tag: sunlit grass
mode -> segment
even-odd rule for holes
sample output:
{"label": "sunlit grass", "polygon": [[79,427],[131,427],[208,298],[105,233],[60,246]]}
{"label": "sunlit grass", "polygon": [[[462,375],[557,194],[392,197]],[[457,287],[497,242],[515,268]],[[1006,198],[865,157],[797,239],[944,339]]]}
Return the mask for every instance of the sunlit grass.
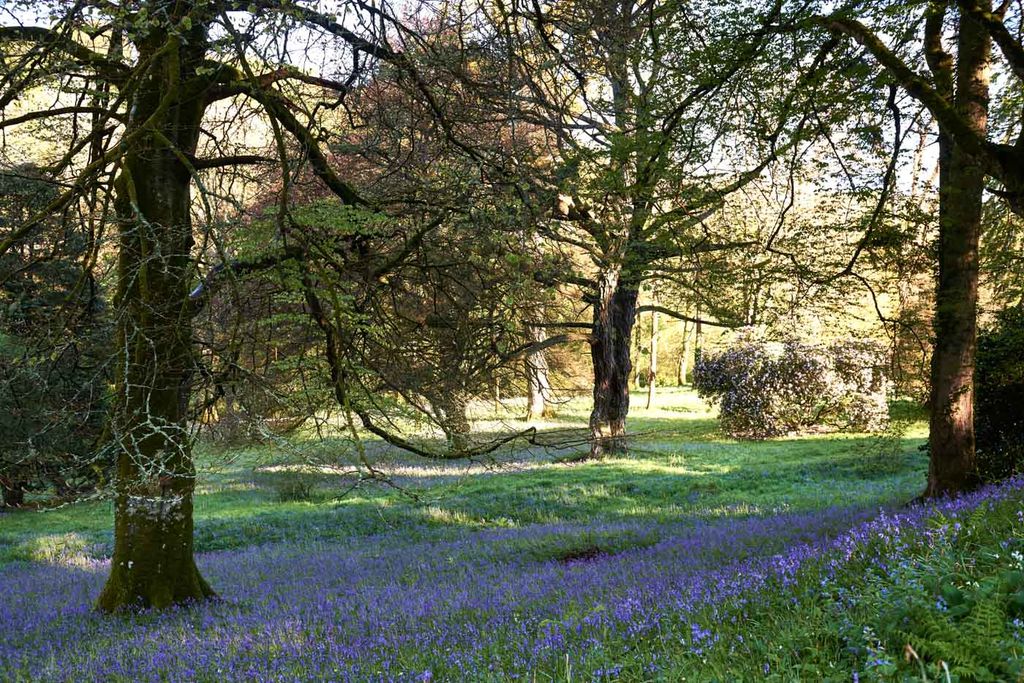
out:
{"label": "sunlit grass", "polygon": [[[460,530],[569,522],[638,519],[664,520],[774,514],[782,510],[807,510],[840,505],[878,505],[912,498],[921,489],[927,461],[918,450],[926,425],[919,419],[910,423],[901,438],[885,440],[871,435],[836,434],[786,438],[762,442],[739,442],[720,435],[712,410],[688,390],[660,389],[656,407],[645,411],[641,394],[634,396],[630,428],[635,437],[629,455],[595,462],[560,462],[565,449],[523,448],[499,452],[493,459],[469,463],[430,461],[375,447],[375,467],[389,474],[402,491],[366,482],[350,492],[352,463],[344,457],[347,441],[319,441],[304,433],[286,447],[274,443],[227,449],[201,443],[196,448],[199,474],[195,507],[197,549],[202,552],[311,537],[328,541],[404,529],[412,538],[457,536]],[[110,552],[112,537],[112,507],[110,501],[94,501],[46,511],[26,511],[0,516],[0,561],[102,556]],[[584,427],[590,399],[577,398],[558,406],[558,416],[544,424],[550,434]],[[315,479],[309,500],[281,500],[277,486],[299,472]],[[521,430],[526,423],[507,419],[499,426]],[[482,418],[494,405],[480,404],[473,409]],[[902,417],[917,417],[905,406],[898,406]],[[296,462],[295,452],[310,454],[309,461]],[[478,429],[498,428],[487,421],[476,423]],[[507,410],[510,416],[520,414],[514,402]],[[338,456],[335,462],[325,463],[322,455]],[[75,539],[57,548],[58,538]]]}

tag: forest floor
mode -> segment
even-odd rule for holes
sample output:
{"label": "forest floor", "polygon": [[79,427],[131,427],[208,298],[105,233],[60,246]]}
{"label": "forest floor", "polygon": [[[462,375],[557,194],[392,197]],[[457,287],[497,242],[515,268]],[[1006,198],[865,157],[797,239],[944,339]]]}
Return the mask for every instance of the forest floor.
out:
{"label": "forest floor", "polygon": [[[906,507],[924,485],[924,416],[903,403],[893,407],[893,427],[885,434],[816,435],[747,443],[723,438],[709,409],[688,389],[660,389],[655,409],[643,409],[644,396],[634,395],[629,455],[576,463],[588,401],[571,400],[540,425],[539,446],[516,446],[475,462],[427,461],[362,444],[387,483],[356,477],[357,445],[339,436],[239,447],[199,444],[195,532],[200,567],[225,600],[198,608],[104,619],[89,609],[106,572],[112,540],[111,503],[99,501],[0,515],[0,680],[667,680],[936,678],[951,666],[960,680],[1005,680],[1024,670],[1024,584],[1022,483],[1018,480],[959,501]],[[518,404],[478,408],[477,427],[485,432],[525,428]]]}

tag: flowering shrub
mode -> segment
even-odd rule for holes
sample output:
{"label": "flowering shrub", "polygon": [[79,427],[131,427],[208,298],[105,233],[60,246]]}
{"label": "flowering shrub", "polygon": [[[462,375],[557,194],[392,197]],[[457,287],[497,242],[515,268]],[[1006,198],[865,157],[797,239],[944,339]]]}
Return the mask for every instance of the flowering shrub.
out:
{"label": "flowering shrub", "polygon": [[802,431],[815,427],[860,431],[875,431],[884,428],[888,421],[887,386],[882,348],[868,342],[846,341],[827,346],[804,344],[791,339],[780,343],[745,340],[740,345],[718,354],[702,357],[695,366],[694,385],[702,398],[719,402],[721,427],[729,435],[760,439]]}

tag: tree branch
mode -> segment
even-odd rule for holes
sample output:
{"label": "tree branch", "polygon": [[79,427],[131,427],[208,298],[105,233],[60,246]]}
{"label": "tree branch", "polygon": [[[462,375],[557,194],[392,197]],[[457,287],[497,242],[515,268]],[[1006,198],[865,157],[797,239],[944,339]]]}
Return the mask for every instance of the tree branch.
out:
{"label": "tree branch", "polygon": [[741,325],[707,320],[686,315],[659,305],[646,305],[637,307],[636,313],[647,312],[657,312],[673,318],[688,322],[699,323],[703,325],[728,329],[734,329],[742,326]]}
{"label": "tree branch", "polygon": [[957,4],[963,13],[982,25],[999,47],[1011,69],[1018,79],[1024,83],[1024,46],[1014,38],[998,14],[984,10],[975,0],[958,0]]}
{"label": "tree branch", "polygon": [[2,26],[0,30],[0,42],[26,42],[54,48],[77,60],[81,64],[92,67],[104,80],[114,83],[121,83],[129,77],[130,71],[125,65],[112,61],[69,38],[44,27],[24,26]]}
{"label": "tree branch", "polygon": [[909,66],[885,45],[874,33],[863,24],[854,19],[834,14],[826,17],[819,17],[815,20],[821,25],[831,31],[849,36],[865,47],[896,81],[913,97],[923,104],[935,118],[954,138],[957,144],[973,154],[986,154],[990,151],[986,140],[980,137],[957,112],[953,105],[942,96],[924,77]]}

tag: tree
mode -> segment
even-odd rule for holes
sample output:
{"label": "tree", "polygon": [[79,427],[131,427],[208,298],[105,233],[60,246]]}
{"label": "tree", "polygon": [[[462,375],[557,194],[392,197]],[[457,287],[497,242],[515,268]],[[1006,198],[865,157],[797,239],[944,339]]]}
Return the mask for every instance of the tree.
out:
{"label": "tree", "polygon": [[979,472],[985,481],[998,481],[1019,472],[1024,465],[1024,420],[1019,408],[1024,394],[1024,307],[1019,305],[999,311],[995,324],[980,335],[977,358],[976,391],[977,436]]}
{"label": "tree", "polygon": [[[542,349],[525,355],[525,373],[527,385],[527,408],[526,419],[531,420],[545,417],[551,413],[552,386],[549,374],[549,368],[546,351]],[[530,340],[539,345],[545,343],[548,337],[544,329],[537,325],[528,325],[527,330]]]}
{"label": "tree", "polygon": [[[492,109],[498,114],[540,126],[554,161],[546,172],[528,168],[527,184],[548,216],[539,227],[543,237],[576,250],[590,262],[577,272],[560,275],[563,283],[576,285],[592,311],[588,329],[594,380],[590,425],[592,458],[625,449],[629,402],[630,350],[640,285],[675,261],[692,262],[707,254],[754,246],[751,241],[711,231],[705,221],[735,191],[754,180],[804,133],[807,107],[831,63],[831,47],[813,53],[780,39],[779,25],[791,25],[795,17],[783,11],[784,2],[752,2],[729,8],[719,3],[647,3],[628,0],[596,2],[535,2],[481,3],[473,35],[507,56],[509,75],[491,94]],[[688,317],[660,307],[662,313]]]}
{"label": "tree", "polygon": [[[983,199],[986,177],[1002,185],[990,191],[1006,200],[1014,213],[1024,213],[1024,130],[1020,130],[1013,145],[999,139],[1013,139],[1013,127],[1019,127],[1019,90],[1024,80],[1024,47],[1014,35],[1013,22],[1021,23],[1019,8],[1011,17],[1011,2],[1004,2],[994,10],[990,0],[956,0],[893,7],[902,21],[923,7],[923,38],[916,51],[905,40],[890,48],[862,19],[876,17],[864,3],[854,3],[818,21],[836,34],[853,37],[869,51],[891,79],[924,105],[935,119],[939,129],[939,227],[930,406],[930,465],[925,496],[943,495],[968,489],[977,483],[973,405],[973,379],[976,344],[979,261]],[[993,42],[997,46],[1012,84],[1000,93],[1009,105],[996,107],[1008,118],[990,126],[989,111],[992,92],[990,81]],[[944,33],[951,25],[956,37],[954,51],[947,50]],[[922,74],[919,62],[924,60],[930,75]]]}
{"label": "tree", "polygon": [[[11,25],[0,28],[4,74],[0,100],[5,108],[33,89],[46,88],[57,94],[62,106],[25,112],[4,122],[5,127],[61,117],[75,122],[64,156],[48,169],[50,176],[69,179],[68,188],[0,242],[2,254],[39,228],[42,220],[95,193],[114,210],[104,218],[116,229],[117,268],[114,298],[116,391],[110,424],[111,442],[117,453],[115,543],[111,573],[97,605],[108,612],[131,606],[160,607],[213,596],[213,591],[197,570],[192,551],[192,498],[195,482],[188,417],[197,366],[192,344],[192,318],[203,296],[234,274],[268,267],[297,255],[287,246],[257,262],[213,268],[197,290],[196,234],[209,240],[208,226],[193,224],[194,189],[204,187],[202,172],[268,161],[264,156],[218,154],[217,146],[199,145],[205,120],[227,101],[249,100],[275,131],[294,140],[316,175],[341,203],[358,206],[366,203],[330,166],[324,152],[298,113],[316,110],[322,102],[301,99],[303,84],[313,84],[322,97],[342,95],[377,58],[400,59],[392,49],[305,7],[268,0],[251,3],[147,0],[93,5],[58,1],[47,26]],[[342,80],[308,76],[288,51],[275,55],[259,33],[270,25],[277,30],[315,31],[336,41],[335,49],[353,58]],[[284,145],[276,145],[284,174],[291,172]],[[95,88],[106,94],[86,102],[75,95]],[[245,30],[237,31],[230,16],[246,12]],[[257,72],[250,63],[253,52],[259,52]],[[359,238],[350,234],[339,241],[350,244]],[[229,39],[211,40],[213,31]]]}

